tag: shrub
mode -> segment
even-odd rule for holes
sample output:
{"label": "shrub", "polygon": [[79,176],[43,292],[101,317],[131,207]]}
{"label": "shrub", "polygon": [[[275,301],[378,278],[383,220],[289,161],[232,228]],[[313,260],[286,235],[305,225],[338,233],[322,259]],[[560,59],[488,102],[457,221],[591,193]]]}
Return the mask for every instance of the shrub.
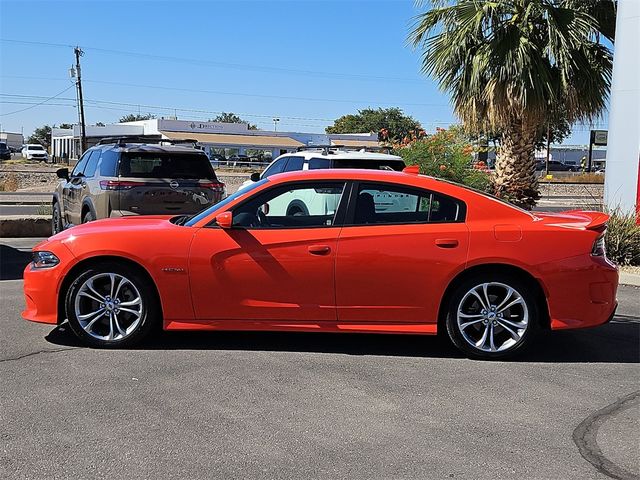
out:
{"label": "shrub", "polygon": [[606,212],[610,215],[605,238],[607,257],[618,265],[640,265],[640,226],[636,222],[636,213],[624,213],[618,208]]}
{"label": "shrub", "polygon": [[473,147],[468,143],[458,127],[452,127],[447,130],[437,129],[436,133],[396,148],[395,153],[401,156],[407,165],[418,165],[422,174],[445,179],[484,191],[490,191],[490,178],[487,170],[473,164]]}
{"label": "shrub", "polygon": [[0,181],[0,191],[15,192],[19,187],[19,182],[18,177],[12,173],[3,178]]}

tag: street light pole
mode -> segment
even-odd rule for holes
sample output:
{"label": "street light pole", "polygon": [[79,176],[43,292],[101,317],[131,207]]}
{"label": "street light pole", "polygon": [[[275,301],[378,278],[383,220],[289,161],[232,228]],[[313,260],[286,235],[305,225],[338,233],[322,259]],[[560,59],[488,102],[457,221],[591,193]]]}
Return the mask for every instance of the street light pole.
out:
{"label": "street light pole", "polygon": [[277,131],[277,122],[281,121],[280,120],[279,118],[274,118],[276,117],[273,118],[274,124],[274,131]]}
{"label": "street light pole", "polygon": [[79,116],[81,135],[81,154],[85,151],[87,147],[84,108],[82,88],[81,81],[81,74],[80,57],[84,54],[80,47],[75,47],[74,52],[76,59],[76,72],[77,78],[76,82],[78,99],[79,109]]}

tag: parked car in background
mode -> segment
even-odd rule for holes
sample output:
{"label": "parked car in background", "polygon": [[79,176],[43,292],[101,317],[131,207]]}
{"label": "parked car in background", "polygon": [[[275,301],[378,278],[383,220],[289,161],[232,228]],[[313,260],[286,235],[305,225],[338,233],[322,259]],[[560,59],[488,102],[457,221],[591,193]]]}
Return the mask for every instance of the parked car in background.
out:
{"label": "parked car in background", "polygon": [[[538,330],[561,330],[597,326],[610,320],[615,312],[618,269],[605,256],[604,237],[609,215],[599,212],[574,211],[555,214],[526,211],[465,187],[418,174],[413,167],[405,172],[342,169],[289,172],[262,179],[195,216],[149,217],[95,221],[52,237],[34,248],[33,261],[24,271],[25,319],[55,325],[67,319],[70,328],[84,344],[96,347],[128,347],[142,340],[157,327],[169,330],[280,330],[304,332],[348,332],[434,335],[442,331],[466,356],[499,360],[523,351],[527,346],[547,348],[534,342]],[[338,205],[332,212],[292,215],[269,208],[290,191],[307,191],[314,203]],[[398,205],[389,204],[386,198],[403,197]],[[564,336],[569,350],[572,337]]]}
{"label": "parked car in background", "polygon": [[28,160],[36,160],[45,162],[49,162],[49,156],[47,151],[42,145],[38,144],[26,144],[22,150],[22,157]]}
{"label": "parked car in background", "polygon": [[220,163],[226,161],[226,157],[224,155],[220,154],[211,154],[209,157],[210,163],[211,161],[212,166],[216,166]]}
{"label": "parked car in background", "polygon": [[6,143],[0,142],[0,159],[7,160],[11,159],[11,150],[7,145]]}
{"label": "parked car in background", "polygon": [[186,146],[133,143],[123,139],[113,141],[107,140],[87,150],[79,160],[71,172],[66,168],[58,169],[57,174],[61,180],[52,198],[52,230],[54,234],[72,226],[104,218],[134,215],[153,215],[192,214],[220,201],[225,195],[225,185],[218,180],[206,154],[201,150]]}
{"label": "parked car in background", "polygon": [[[549,171],[567,171],[572,172],[577,171],[579,167],[572,165],[568,165],[563,163],[559,161],[555,161],[551,160],[549,163]],[[543,160],[542,162],[536,162],[536,171],[546,171],[546,164]]]}
{"label": "parked car in background", "polygon": [[250,162],[249,156],[245,155],[241,155],[235,154],[228,157],[228,162],[239,162],[246,163]]}

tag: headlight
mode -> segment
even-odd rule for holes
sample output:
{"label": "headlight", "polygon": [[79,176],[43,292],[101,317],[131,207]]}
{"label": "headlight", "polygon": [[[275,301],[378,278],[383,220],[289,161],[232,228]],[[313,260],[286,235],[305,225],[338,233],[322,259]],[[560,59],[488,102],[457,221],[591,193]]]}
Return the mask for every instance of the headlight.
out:
{"label": "headlight", "polygon": [[60,261],[56,255],[51,252],[45,251],[36,251],[32,253],[32,268],[37,269],[50,268],[56,266]]}

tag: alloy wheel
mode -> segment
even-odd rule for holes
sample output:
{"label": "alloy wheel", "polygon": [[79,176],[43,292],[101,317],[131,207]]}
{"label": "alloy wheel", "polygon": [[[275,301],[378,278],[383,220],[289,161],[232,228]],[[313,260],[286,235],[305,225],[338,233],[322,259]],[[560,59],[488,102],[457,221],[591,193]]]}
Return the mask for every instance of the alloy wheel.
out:
{"label": "alloy wheel", "polygon": [[106,341],[120,341],[130,336],[140,325],[144,309],[144,305],[141,294],[132,281],[120,274],[107,272],[94,275],[85,280],[79,288],[75,297],[74,306],[75,315],[81,328],[93,338]]}
{"label": "alloy wheel", "polygon": [[472,347],[483,352],[502,352],[513,348],[521,342],[529,326],[529,312],[526,301],[518,291],[507,284],[496,282],[488,282],[473,286],[462,298],[457,309],[457,325],[464,340]]}

